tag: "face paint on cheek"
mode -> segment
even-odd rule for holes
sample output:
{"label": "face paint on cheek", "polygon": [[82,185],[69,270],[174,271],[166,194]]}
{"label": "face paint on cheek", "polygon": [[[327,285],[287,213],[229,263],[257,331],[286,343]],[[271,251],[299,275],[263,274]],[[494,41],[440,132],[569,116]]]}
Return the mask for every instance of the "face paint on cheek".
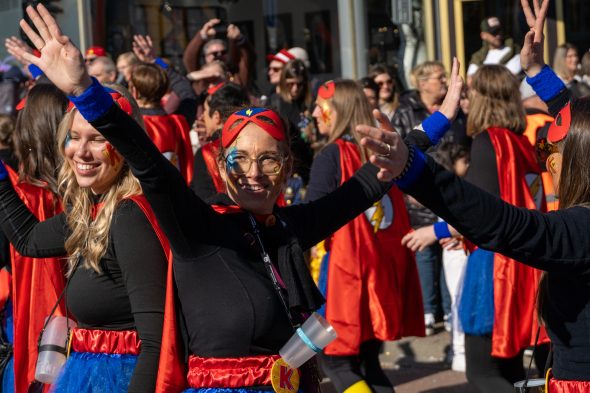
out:
{"label": "face paint on cheek", "polygon": [[71,135],[69,131],[66,135],[64,143],[64,148],[68,148],[69,144],[70,146],[71,140]]}
{"label": "face paint on cheek", "polygon": [[237,164],[236,164],[235,160],[237,155],[237,151],[236,147],[232,147],[228,150],[228,154],[226,156],[226,172],[230,172],[234,170]]}
{"label": "face paint on cheek", "polygon": [[112,145],[108,142],[106,142],[105,147],[105,148],[102,152],[103,156],[107,159],[109,160],[110,164],[114,166],[116,170],[117,164],[121,161],[121,157],[119,154]]}
{"label": "face paint on cheek", "polygon": [[320,104],[321,116],[322,121],[326,126],[330,126],[331,124],[331,109],[328,103],[324,102]]}

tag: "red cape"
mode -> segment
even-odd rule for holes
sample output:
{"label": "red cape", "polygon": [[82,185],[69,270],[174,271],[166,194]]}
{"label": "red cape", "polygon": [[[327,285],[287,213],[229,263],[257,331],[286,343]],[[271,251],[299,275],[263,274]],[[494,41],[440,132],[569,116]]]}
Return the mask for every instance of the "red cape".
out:
{"label": "red cape", "polygon": [[[12,269],[12,287],[14,322],[14,364],[15,392],[25,392],[30,382],[34,380],[34,376],[37,357],[37,341],[45,320],[65,287],[65,258],[33,258],[20,256],[11,244],[10,248]],[[10,180],[17,194],[31,212],[41,221],[48,219],[61,211],[61,204],[49,190],[26,183],[19,183],[17,173],[7,166]],[[62,301],[55,314],[64,316],[65,310],[65,305]]]}
{"label": "red cape", "polygon": [[[516,356],[521,350],[534,344],[538,323],[536,308],[537,291],[542,272],[538,270],[496,253],[494,260],[494,323],[492,339],[492,356],[506,358]],[[496,156],[500,194],[501,199],[514,205],[531,209],[546,210],[542,181],[534,150],[526,137],[501,128],[490,128],[488,131]],[[543,330],[540,342],[547,342],[548,338]]]}
{"label": "red cape", "polygon": [[168,115],[144,115],[143,118],[145,125],[146,131],[155,145],[179,170],[187,182],[189,185],[193,175],[193,164],[194,158],[189,134],[190,128],[187,122],[183,116],[174,114]]}
{"label": "red cape", "polygon": [[219,154],[220,138],[218,138],[202,146],[201,150],[203,157],[205,163],[209,174],[218,193],[225,193],[226,189],[225,185],[220,175],[217,163],[217,159]]}
{"label": "red cape", "polygon": [[[330,252],[326,301],[326,317],[338,333],[338,338],[324,349],[327,355],[354,355],[359,353],[360,344],[370,339],[393,340],[406,336],[424,336],[425,332],[420,282],[413,253],[401,244],[402,237],[411,230],[408,214],[400,191],[394,186],[378,203],[333,234],[329,243]],[[348,180],[362,164],[357,145],[339,139],[336,143],[340,149],[341,182]]]}
{"label": "red cape", "polygon": [[158,373],[155,393],[178,393],[183,391],[188,386],[186,380],[186,366],[184,360],[184,354],[182,346],[182,341],[178,329],[175,300],[175,286],[173,274],[172,254],[169,243],[163,232],[159,226],[151,207],[143,195],[130,197],[142,210],[152,225],[166,255],[168,260],[168,265],[166,283],[166,293],[163,331]]}

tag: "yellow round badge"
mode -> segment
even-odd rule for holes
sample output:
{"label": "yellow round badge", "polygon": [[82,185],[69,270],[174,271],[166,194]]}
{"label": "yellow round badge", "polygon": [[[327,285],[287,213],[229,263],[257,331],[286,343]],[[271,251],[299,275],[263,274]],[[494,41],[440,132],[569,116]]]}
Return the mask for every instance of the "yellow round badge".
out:
{"label": "yellow round badge", "polygon": [[274,391],[278,393],[295,393],[298,391],[300,380],[299,370],[291,367],[280,357],[274,364],[271,370],[271,381]]}

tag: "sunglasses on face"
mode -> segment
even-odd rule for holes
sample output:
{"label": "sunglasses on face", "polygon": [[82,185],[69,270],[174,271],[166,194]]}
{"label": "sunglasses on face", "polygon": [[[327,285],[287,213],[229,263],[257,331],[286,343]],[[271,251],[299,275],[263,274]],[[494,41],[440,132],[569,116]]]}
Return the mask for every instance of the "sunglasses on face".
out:
{"label": "sunglasses on face", "polygon": [[210,52],[206,55],[209,56],[213,56],[214,58],[218,58],[225,55],[228,52],[225,50],[219,50],[221,51],[216,51]]}
{"label": "sunglasses on face", "polygon": [[269,72],[273,72],[277,73],[282,71],[282,68],[280,67],[269,67]]}
{"label": "sunglasses on face", "polygon": [[389,79],[390,80],[380,81],[376,82],[379,87],[381,87],[386,84],[387,85],[389,86],[393,85],[393,80]]}

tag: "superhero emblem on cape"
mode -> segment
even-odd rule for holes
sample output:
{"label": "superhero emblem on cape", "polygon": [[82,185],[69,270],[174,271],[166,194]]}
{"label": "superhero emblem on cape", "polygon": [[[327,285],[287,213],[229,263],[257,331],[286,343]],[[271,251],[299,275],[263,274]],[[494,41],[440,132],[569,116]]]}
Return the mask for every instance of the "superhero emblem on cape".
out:
{"label": "superhero emblem on cape", "polygon": [[541,176],[535,173],[526,173],[525,178],[530,194],[533,199],[537,210],[541,209],[543,199],[544,191]]}
{"label": "superhero emblem on cape", "polygon": [[365,211],[365,215],[372,227],[373,227],[374,233],[376,233],[380,230],[386,229],[392,224],[394,217],[394,213],[393,206],[390,199],[388,195],[384,195],[384,196],[381,200],[374,203],[370,208]]}

